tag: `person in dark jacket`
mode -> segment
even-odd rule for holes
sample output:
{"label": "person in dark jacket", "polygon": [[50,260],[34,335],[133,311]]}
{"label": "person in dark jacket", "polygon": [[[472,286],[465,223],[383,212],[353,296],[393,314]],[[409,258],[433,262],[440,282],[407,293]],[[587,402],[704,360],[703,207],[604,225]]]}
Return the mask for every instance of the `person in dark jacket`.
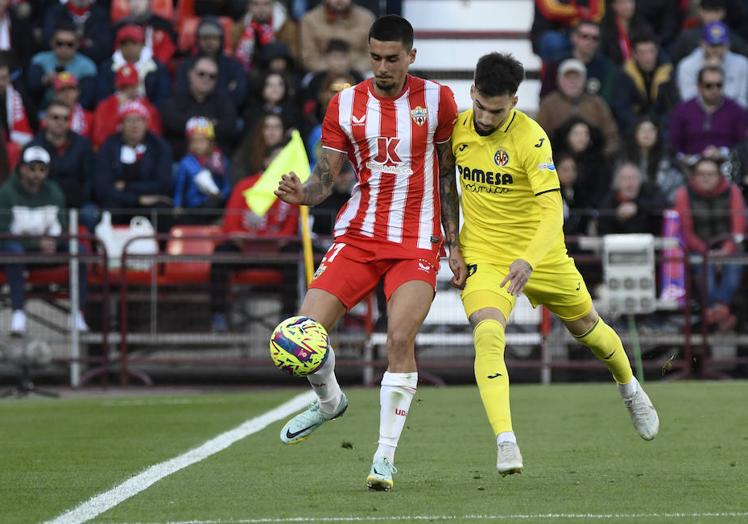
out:
{"label": "person in dark jacket", "polygon": [[658,188],[643,181],[644,177],[638,165],[628,162],[623,162],[617,166],[614,176],[612,189],[606,198],[602,202],[599,208],[600,216],[598,223],[598,231],[600,235],[615,234],[644,233],[655,235],[661,234],[662,213],[666,205],[664,200]]}
{"label": "person in dark jacket", "polygon": [[212,58],[216,63],[218,71],[215,88],[217,92],[229,97],[233,101],[237,108],[242,108],[247,98],[248,86],[247,76],[240,62],[224,53],[225,37],[223,27],[215,17],[204,17],[197,28],[194,56],[184,60],[177,71],[174,88],[174,93],[183,94],[189,92],[189,74],[198,58],[205,56]]}
{"label": "person in dark jacket", "polygon": [[[57,184],[47,179],[51,158],[43,147],[32,145],[23,150],[20,165],[14,173],[0,188],[0,233],[9,234],[19,237],[0,241],[0,255],[23,255],[27,253],[38,253],[44,255],[51,255],[66,249],[66,242],[59,237],[67,232],[67,216],[64,196]],[[10,289],[12,312],[10,326],[10,335],[23,335],[26,330],[25,298],[25,276],[26,264],[22,262],[5,263],[4,269]],[[85,304],[87,287],[86,264],[79,264],[79,295],[81,304]],[[71,324],[81,331],[89,330],[81,311],[76,311],[71,318]]]}
{"label": "person in dark jacket", "polygon": [[630,57],[632,52],[631,39],[632,35],[651,29],[647,22],[636,12],[636,0],[612,0],[601,22],[601,52],[619,67]]}
{"label": "person in dark jacket", "polygon": [[184,131],[188,120],[193,117],[200,116],[210,119],[213,123],[215,130],[216,141],[220,148],[227,151],[232,149],[233,144],[238,132],[238,119],[235,105],[229,97],[216,91],[216,83],[218,75],[218,68],[214,59],[204,56],[196,60],[189,72],[189,87],[187,92],[181,94],[177,93],[165,103],[162,109],[162,115],[164,127],[164,137],[171,143],[176,157],[182,157],[185,153],[185,140]]}
{"label": "person in dark jacket", "polygon": [[[148,210],[171,208],[171,184],[172,154],[168,143],[148,131],[149,110],[142,104],[136,101],[122,105],[120,109],[122,128],[121,132],[111,136],[104,144],[98,153],[95,166],[96,177],[95,184],[95,192],[103,208],[115,211],[112,214],[115,223],[128,223],[133,216]],[[127,210],[119,214],[118,210]]]}
{"label": "person in dark jacket", "polygon": [[74,24],[80,37],[80,52],[87,56],[97,64],[101,63],[110,56],[112,44],[112,31],[108,9],[98,4],[93,0],[70,0],[66,2],[55,3],[46,9],[43,25],[43,41],[50,41],[56,25],[61,21],[66,21]]}
{"label": "person in dark jacket", "polygon": [[34,18],[30,8],[28,4],[12,5],[11,0],[2,0],[0,3],[0,19],[5,19],[7,24],[8,38],[6,43],[0,43],[0,50],[11,52],[15,62],[13,67],[26,67],[29,63],[34,51],[34,40],[31,22]]}
{"label": "person in dark jacket", "polygon": [[[709,158],[700,158],[692,168],[687,187],[681,188],[676,195],[675,207],[679,214],[684,238],[688,251],[705,255],[723,256],[732,255],[739,251],[746,230],[745,205],[740,189],[721,174],[719,162]],[[743,267],[739,264],[719,264],[707,263],[706,272],[706,288],[707,302],[704,316],[708,324],[715,325],[722,331],[730,330],[735,326],[736,318],[730,311],[730,306],[741,282]],[[696,278],[700,277],[702,265],[698,265],[695,270]]]}

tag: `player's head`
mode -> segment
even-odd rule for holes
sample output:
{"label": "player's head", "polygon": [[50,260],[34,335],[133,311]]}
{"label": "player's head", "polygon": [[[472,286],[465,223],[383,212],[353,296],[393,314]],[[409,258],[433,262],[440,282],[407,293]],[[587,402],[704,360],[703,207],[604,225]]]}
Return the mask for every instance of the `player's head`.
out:
{"label": "player's head", "polygon": [[490,134],[504,123],[517,102],[516,93],[520,84],[524,78],[524,67],[512,55],[493,52],[481,57],[477,63],[473,85],[471,89],[471,97],[473,101],[474,117],[474,125],[477,132],[482,135]]}
{"label": "player's head", "polygon": [[396,15],[386,15],[377,19],[371,27],[368,36],[371,63],[377,89],[386,95],[394,96],[402,89],[409,66],[414,62],[416,55],[416,50],[413,46],[413,29],[411,25],[406,19]]}

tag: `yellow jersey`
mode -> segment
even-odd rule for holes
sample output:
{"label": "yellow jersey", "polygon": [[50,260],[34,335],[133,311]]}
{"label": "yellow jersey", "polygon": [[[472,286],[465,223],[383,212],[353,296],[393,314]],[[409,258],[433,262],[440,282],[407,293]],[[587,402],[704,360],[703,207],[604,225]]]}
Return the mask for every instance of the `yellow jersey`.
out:
{"label": "yellow jersey", "polygon": [[[536,232],[540,217],[540,207],[535,197],[546,192],[561,190],[553,161],[551,145],[546,134],[539,124],[519,110],[513,109],[505,122],[488,136],[481,136],[474,130],[473,109],[460,113],[452,135],[452,144],[462,191],[461,200],[464,222],[458,238],[464,255],[470,263],[483,262],[510,262],[521,257]],[[543,260],[548,261],[566,257],[566,251],[563,232],[559,231]]]}

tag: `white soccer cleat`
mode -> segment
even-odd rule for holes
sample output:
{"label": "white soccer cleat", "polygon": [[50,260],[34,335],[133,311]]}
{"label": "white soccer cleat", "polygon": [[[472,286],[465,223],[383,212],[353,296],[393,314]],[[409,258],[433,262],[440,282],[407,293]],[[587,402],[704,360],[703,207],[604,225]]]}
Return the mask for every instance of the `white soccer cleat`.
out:
{"label": "white soccer cleat", "polygon": [[628,398],[624,398],[624,403],[629,412],[633,424],[640,437],[648,441],[654,439],[658,432],[659,428],[659,420],[658,415],[650,399],[643,389],[640,384],[637,384],[637,390],[635,394]]}
{"label": "white soccer cleat", "polygon": [[394,485],[393,478],[393,474],[397,473],[397,470],[393,464],[385,457],[380,457],[373,462],[370,472],[367,478],[367,487],[373,491],[390,491]]}
{"label": "white soccer cleat", "polygon": [[13,310],[11,315],[10,328],[10,332],[11,336],[19,336],[23,335],[26,331],[27,318],[25,312],[22,310]]}
{"label": "white soccer cleat", "polygon": [[347,396],[343,393],[341,399],[335,412],[330,414],[321,411],[319,401],[315,400],[308,409],[300,413],[287,422],[281,431],[280,436],[281,441],[286,444],[295,444],[304,440],[314,431],[324,423],[342,416],[348,407]]}
{"label": "white soccer cleat", "polygon": [[521,473],[523,468],[523,463],[521,454],[518,445],[515,443],[507,441],[498,443],[497,468],[498,473],[504,476]]}

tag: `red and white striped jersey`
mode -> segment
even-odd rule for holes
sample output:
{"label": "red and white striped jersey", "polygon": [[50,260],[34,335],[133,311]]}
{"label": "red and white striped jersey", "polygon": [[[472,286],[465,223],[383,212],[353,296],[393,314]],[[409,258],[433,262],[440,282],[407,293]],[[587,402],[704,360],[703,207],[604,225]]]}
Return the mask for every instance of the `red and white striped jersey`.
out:
{"label": "red and white striped jersey", "polygon": [[375,251],[380,258],[410,258],[419,256],[419,249],[437,253],[441,245],[440,210],[438,184],[439,170],[436,144],[449,141],[457,115],[457,109],[452,90],[437,83],[408,75],[403,90],[394,99],[376,96],[371,78],[337,94],[329,104],[323,124],[322,139],[323,147],[347,154],[357,173],[357,180],[350,198],[338,215],[334,230],[336,241],[359,246]]}

